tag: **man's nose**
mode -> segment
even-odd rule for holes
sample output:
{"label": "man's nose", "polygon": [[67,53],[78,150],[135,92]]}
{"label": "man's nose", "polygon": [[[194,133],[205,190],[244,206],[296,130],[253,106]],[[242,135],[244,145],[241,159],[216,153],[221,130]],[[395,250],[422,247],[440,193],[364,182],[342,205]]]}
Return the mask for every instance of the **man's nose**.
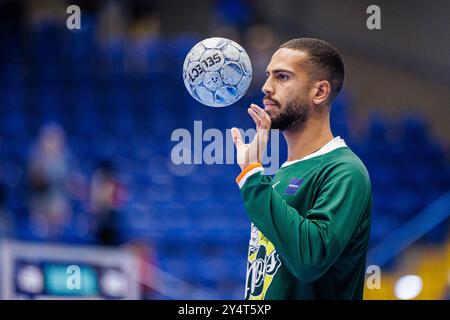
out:
{"label": "man's nose", "polygon": [[268,78],[264,84],[262,88],[262,92],[266,95],[273,95],[274,93],[274,89],[272,84],[270,80],[270,78]]}

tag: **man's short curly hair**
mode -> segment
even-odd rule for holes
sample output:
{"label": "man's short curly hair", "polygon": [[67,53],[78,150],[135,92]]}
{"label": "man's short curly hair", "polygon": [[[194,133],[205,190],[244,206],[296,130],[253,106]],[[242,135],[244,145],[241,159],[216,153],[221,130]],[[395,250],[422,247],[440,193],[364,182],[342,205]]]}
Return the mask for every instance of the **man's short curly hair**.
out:
{"label": "man's short curly hair", "polygon": [[329,82],[331,86],[330,101],[331,103],[333,101],[343,87],[345,76],[345,71],[344,62],[342,57],[334,46],[323,40],[312,38],[298,38],[287,41],[278,47],[302,51],[306,53],[310,63],[316,70],[316,74]]}

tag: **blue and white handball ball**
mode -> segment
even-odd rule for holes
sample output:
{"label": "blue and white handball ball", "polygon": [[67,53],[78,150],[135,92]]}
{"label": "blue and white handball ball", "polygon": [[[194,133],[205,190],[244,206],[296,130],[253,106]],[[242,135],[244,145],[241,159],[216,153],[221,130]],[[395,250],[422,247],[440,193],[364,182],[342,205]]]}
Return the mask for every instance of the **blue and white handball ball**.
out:
{"label": "blue and white handball ball", "polygon": [[225,38],[214,37],[206,39],[196,44],[189,52],[184,62],[183,69],[183,75],[184,83],[191,96],[206,106],[215,107],[224,107],[233,104],[243,97],[249,87],[252,77],[252,68],[250,60],[246,52],[240,45],[233,41]]}

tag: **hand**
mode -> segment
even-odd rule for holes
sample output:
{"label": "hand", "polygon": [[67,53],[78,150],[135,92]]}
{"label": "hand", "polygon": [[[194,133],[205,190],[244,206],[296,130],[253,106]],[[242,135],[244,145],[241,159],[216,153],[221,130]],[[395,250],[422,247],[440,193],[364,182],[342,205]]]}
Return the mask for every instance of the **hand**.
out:
{"label": "hand", "polygon": [[253,141],[248,144],[244,144],[240,133],[237,128],[232,128],[231,131],[237,152],[237,161],[242,170],[246,168],[248,165],[256,163],[261,163],[264,152],[267,145],[269,133],[271,125],[271,120],[268,114],[261,108],[255,104],[251,104],[250,108],[248,108],[248,112],[256,124],[256,129],[257,131]]}

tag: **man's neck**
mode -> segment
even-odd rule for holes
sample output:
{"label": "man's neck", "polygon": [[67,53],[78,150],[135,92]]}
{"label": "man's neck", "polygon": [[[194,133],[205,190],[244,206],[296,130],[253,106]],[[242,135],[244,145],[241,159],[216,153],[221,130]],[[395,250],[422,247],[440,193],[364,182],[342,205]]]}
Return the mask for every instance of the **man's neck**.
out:
{"label": "man's neck", "polygon": [[315,118],[311,117],[303,127],[295,129],[282,131],[286,140],[288,148],[288,157],[287,161],[291,161],[300,159],[318,150],[334,138],[331,131],[329,119],[329,114],[324,118]]}

